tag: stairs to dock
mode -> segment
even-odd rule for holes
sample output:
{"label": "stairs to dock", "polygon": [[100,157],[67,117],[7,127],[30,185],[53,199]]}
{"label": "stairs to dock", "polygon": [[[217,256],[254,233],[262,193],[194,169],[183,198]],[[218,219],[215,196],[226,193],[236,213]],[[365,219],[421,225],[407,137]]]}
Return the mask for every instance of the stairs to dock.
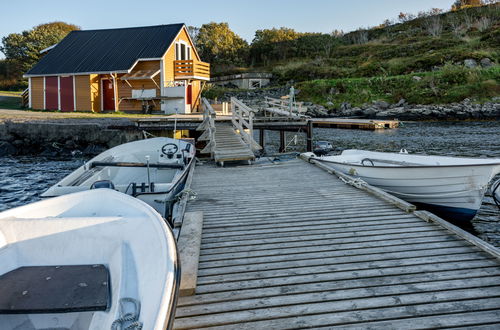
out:
{"label": "stairs to dock", "polygon": [[215,126],[215,145],[213,153],[214,155],[214,160],[222,165],[226,161],[231,161],[248,160],[249,162],[255,159],[255,156],[250,146],[245,143],[241,135],[236,132],[230,124],[226,123],[217,123]]}

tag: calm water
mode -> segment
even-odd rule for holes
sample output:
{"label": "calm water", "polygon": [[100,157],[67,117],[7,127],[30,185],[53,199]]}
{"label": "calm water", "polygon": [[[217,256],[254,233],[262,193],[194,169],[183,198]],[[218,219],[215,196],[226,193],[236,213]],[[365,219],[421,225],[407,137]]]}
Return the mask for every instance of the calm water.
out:
{"label": "calm water", "polygon": [[[397,129],[374,132],[368,131],[337,129],[315,129],[315,140],[326,140],[331,141],[337,151],[350,148],[366,149],[376,151],[399,151],[402,147],[413,153],[459,156],[484,157],[500,157],[500,121],[494,122],[474,122],[406,123],[404,127]],[[15,158],[0,158],[0,211],[35,201],[40,199],[39,195],[52,185],[82,164],[85,159],[81,158],[67,159],[49,159],[41,157],[17,157]],[[500,247],[500,212],[495,206],[491,196],[486,196],[481,209],[479,213],[473,221],[473,225],[481,237]],[[266,136],[266,148],[269,153],[277,152],[279,144],[279,133],[267,131]],[[297,134],[297,145],[293,142],[294,133],[287,133],[287,140],[290,144],[289,151],[303,151],[305,144],[305,134]]]}

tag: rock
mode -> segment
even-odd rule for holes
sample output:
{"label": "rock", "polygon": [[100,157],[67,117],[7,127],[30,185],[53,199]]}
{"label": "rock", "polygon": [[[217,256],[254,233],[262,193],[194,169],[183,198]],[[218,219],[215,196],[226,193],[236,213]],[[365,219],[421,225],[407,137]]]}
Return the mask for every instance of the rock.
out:
{"label": "rock", "polygon": [[351,109],[351,104],[347,102],[343,102],[340,106],[340,110],[343,111],[345,111]]}
{"label": "rock", "polygon": [[473,59],[468,59],[464,60],[464,66],[468,68],[474,68],[478,66],[477,62]]}
{"label": "rock", "polygon": [[17,153],[17,148],[15,147],[10,143],[6,141],[1,141],[0,144],[0,157],[8,156],[13,155]]}
{"label": "rock", "polygon": [[326,104],[326,106],[331,107],[335,106],[334,105],[334,103],[330,101],[329,100]]}
{"label": "rock", "polygon": [[484,68],[489,68],[493,66],[495,64],[488,58],[483,58],[482,60],[481,58],[480,65]]}
{"label": "rock", "polygon": [[65,148],[69,149],[73,149],[77,147],[76,143],[72,140],[69,140],[65,142]]}
{"label": "rock", "polygon": [[404,99],[400,99],[395,105],[395,107],[402,107],[406,104],[406,100]]}
{"label": "rock", "polygon": [[385,110],[389,108],[390,104],[388,102],[384,101],[375,101],[374,100],[373,105],[376,107],[380,109]]}
{"label": "rock", "polygon": [[419,76],[413,76],[413,80],[417,81],[421,81],[423,78]]}
{"label": "rock", "polygon": [[378,112],[376,108],[371,107],[369,108],[364,110],[363,113],[367,116],[373,116]]}

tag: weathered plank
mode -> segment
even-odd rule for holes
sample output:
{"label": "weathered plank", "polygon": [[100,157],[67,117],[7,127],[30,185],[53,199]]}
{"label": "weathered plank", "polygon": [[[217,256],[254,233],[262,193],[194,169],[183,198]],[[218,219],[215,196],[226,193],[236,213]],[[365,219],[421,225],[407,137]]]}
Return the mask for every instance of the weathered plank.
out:
{"label": "weathered plank", "polygon": [[185,214],[183,224],[178,242],[178,247],[181,263],[181,271],[180,296],[186,296],[194,294],[196,288],[198,273],[199,258],[203,220],[203,212],[189,212]]}

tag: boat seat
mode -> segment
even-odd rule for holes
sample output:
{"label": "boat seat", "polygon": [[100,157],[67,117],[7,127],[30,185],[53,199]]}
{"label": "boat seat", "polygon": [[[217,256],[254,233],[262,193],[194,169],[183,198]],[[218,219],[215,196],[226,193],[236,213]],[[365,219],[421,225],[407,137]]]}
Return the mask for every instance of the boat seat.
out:
{"label": "boat seat", "polygon": [[0,276],[0,314],[54,313],[93,311],[103,311],[108,309],[110,301],[109,270],[103,265],[71,265],[67,266],[37,266],[21,267]]}

